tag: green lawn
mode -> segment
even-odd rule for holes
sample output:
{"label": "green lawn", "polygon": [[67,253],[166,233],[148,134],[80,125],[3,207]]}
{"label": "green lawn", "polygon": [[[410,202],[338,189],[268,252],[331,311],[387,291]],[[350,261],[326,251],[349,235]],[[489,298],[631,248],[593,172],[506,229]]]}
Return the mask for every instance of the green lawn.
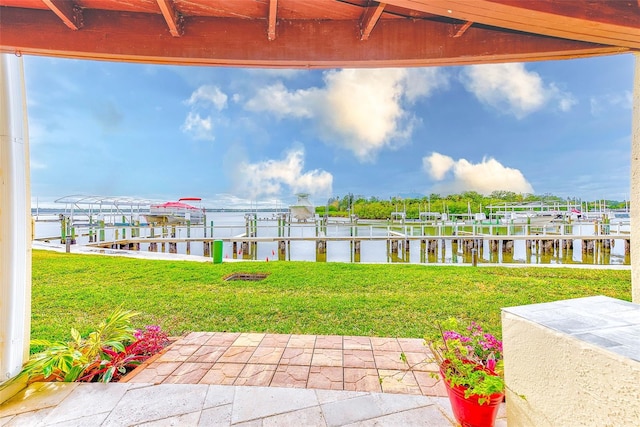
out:
{"label": "green lawn", "polygon": [[[225,331],[413,337],[421,337],[434,320],[455,316],[480,321],[488,331],[501,336],[500,308],[595,295],[605,295],[624,300],[631,301],[631,271],[587,269],[444,266],[294,262],[249,262],[216,264],[179,261],[164,261],[93,255],[79,255],[33,250],[32,338],[68,340],[70,327],[75,326],[85,335],[118,305],[142,313],[134,319],[135,326],[158,324],[171,335],[180,335],[189,331]],[[255,282],[222,280],[228,275],[237,272],[255,272],[270,273],[264,281]]]}

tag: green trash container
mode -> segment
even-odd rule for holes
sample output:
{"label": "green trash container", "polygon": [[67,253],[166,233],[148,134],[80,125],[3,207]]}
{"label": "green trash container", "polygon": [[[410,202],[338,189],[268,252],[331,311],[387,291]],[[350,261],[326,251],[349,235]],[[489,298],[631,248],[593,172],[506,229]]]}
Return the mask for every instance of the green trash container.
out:
{"label": "green trash container", "polygon": [[218,264],[222,263],[223,245],[223,241],[221,240],[215,240],[213,243],[213,262],[214,264]]}

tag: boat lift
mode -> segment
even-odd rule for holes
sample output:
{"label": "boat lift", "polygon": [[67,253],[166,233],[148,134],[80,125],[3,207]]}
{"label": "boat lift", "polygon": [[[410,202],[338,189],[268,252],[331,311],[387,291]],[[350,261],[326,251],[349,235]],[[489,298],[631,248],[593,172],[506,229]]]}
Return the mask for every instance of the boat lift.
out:
{"label": "boat lift", "polygon": [[154,201],[147,199],[128,197],[98,196],[76,195],[69,195],[56,200],[53,202],[65,205],[64,211],[60,219],[68,218],[71,225],[93,224],[95,217],[105,221],[105,223],[111,225],[128,225],[140,220],[141,213],[148,211],[149,207]]}

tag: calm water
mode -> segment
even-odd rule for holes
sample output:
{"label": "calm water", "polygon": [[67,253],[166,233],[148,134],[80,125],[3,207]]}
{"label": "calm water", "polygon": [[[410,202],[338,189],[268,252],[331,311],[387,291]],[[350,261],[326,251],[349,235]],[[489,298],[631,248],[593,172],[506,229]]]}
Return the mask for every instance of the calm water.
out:
{"label": "calm water", "polygon": [[[558,250],[553,255],[549,254],[541,255],[532,250],[527,253],[525,240],[515,240],[513,254],[491,253],[487,241],[479,255],[478,262],[504,264],[585,264],[608,265],[630,265],[629,255],[625,256],[625,241],[616,238],[610,252],[596,251],[592,254],[582,254],[581,240],[574,240],[574,249],[569,251]],[[421,254],[420,240],[411,240],[409,257],[404,262],[433,264],[472,263],[471,253],[463,254],[461,248],[456,252],[452,251],[452,241],[445,241],[444,250],[439,242],[436,254]],[[241,235],[246,232],[244,213],[239,212],[219,213],[210,211],[207,215],[206,236],[217,238],[227,238]],[[360,262],[373,263],[403,262],[387,254],[387,241],[373,241],[363,240],[361,244]],[[316,261],[315,241],[292,241],[286,259],[298,261]],[[351,262],[352,255],[349,241],[328,241],[326,257],[328,262]],[[258,237],[278,237],[277,223],[274,219],[274,213],[258,213]],[[59,237],[52,241],[59,242],[60,223],[36,221],[35,238]],[[314,237],[316,232],[314,223],[293,223],[285,232],[292,237]],[[273,242],[258,243],[255,260],[277,259],[277,243]],[[202,237],[205,232],[203,225],[191,227],[190,232],[184,227],[176,227],[176,237]],[[374,228],[367,226],[358,226],[357,231],[358,236],[387,236],[387,227]],[[347,225],[330,224],[327,229],[327,236],[349,236],[351,231]],[[591,235],[595,232],[593,224],[587,223],[582,225],[573,225],[573,233],[581,235]],[[190,246],[191,255],[203,255],[203,245],[199,242],[192,242]],[[224,242],[223,247],[223,258],[234,258],[232,244]],[[115,236],[113,230],[105,230],[105,241],[113,240]],[[178,253],[187,253],[186,243],[178,243]],[[118,235],[122,238],[123,228],[128,237],[130,230],[126,227],[118,228]],[[78,227],[77,234],[84,234],[88,233],[88,228]],[[88,243],[88,237],[77,238],[79,244]],[[149,230],[142,228],[142,237],[149,236]],[[141,250],[148,251],[149,244],[141,244]],[[160,232],[159,227],[156,232],[157,237]],[[243,257],[236,254],[238,259]]]}

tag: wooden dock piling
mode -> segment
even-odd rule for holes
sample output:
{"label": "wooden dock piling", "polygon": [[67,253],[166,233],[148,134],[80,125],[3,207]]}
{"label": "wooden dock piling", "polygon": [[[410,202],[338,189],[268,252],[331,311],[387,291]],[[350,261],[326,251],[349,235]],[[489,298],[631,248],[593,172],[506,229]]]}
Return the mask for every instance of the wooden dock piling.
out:
{"label": "wooden dock piling", "polygon": [[[279,240],[281,241],[278,241],[278,260],[283,261],[287,260],[287,242],[283,240]],[[283,229],[283,235],[284,233],[284,227]],[[280,236],[278,237],[282,237],[284,236]]]}
{"label": "wooden dock piling", "polygon": [[593,254],[595,250],[595,240],[591,239],[586,239],[582,240],[582,253],[585,254]]}
{"label": "wooden dock piling", "polygon": [[316,261],[319,262],[326,262],[327,258],[327,241],[325,240],[317,240],[316,243]]}
{"label": "wooden dock piling", "polygon": [[351,262],[354,262],[359,263],[361,260],[361,241],[359,240],[352,240],[351,239],[350,244]]}

